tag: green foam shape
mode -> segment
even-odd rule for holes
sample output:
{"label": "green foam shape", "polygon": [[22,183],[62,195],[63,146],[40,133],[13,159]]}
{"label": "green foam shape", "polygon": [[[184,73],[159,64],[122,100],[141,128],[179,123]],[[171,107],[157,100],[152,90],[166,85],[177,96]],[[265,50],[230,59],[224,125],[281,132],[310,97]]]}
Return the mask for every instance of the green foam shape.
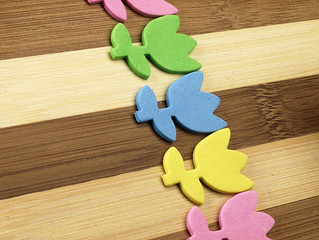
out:
{"label": "green foam shape", "polygon": [[195,71],[201,69],[201,64],[187,55],[197,46],[196,40],[184,34],[177,33],[180,23],[180,18],[175,15],[167,15],[150,21],[144,29],[142,35],[142,46],[136,46],[132,45],[131,37],[125,26],[121,23],[117,24],[112,31],[111,36],[111,40],[113,48],[110,52],[111,57],[114,59],[119,59],[126,58],[128,64],[134,73],[144,79],[148,79],[151,73],[150,66],[147,60],[147,58],[156,66],[162,70],[169,73],[183,74]]}

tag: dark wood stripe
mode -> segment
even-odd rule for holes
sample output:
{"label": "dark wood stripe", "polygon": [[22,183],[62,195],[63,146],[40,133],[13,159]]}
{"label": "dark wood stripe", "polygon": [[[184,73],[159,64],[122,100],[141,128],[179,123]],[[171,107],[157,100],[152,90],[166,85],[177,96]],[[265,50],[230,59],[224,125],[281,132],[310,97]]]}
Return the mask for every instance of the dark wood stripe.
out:
{"label": "dark wood stripe", "polygon": [[[310,198],[275,207],[266,209],[261,211],[271,215],[276,221],[275,225],[272,229],[267,236],[273,240],[278,240],[287,239],[292,240],[296,239],[301,240],[319,239],[319,196]],[[153,240],[184,240],[191,236],[187,232],[185,225],[185,231],[179,232],[156,238],[151,239]],[[210,230],[216,230],[219,228],[218,223],[216,218],[216,222],[210,224]]]}
{"label": "dark wood stripe", "polygon": [[[133,117],[135,107],[123,108],[93,113],[1,129],[0,134],[0,199],[7,198],[33,192],[115,175],[161,165],[163,153],[172,145],[166,142],[156,135],[149,124],[137,124]],[[230,147],[234,149],[242,148],[312,133],[319,131],[319,104],[318,100],[319,90],[319,75],[223,91],[215,92],[222,100],[216,114],[227,121],[232,132]],[[193,148],[205,135],[192,134],[178,129],[178,139],[173,145],[179,149],[186,159],[191,159]]]}
{"label": "dark wood stripe", "polygon": [[[109,38],[111,30],[118,23],[106,13],[100,4],[94,5],[89,5],[86,0],[44,0],[40,1],[34,0],[26,1],[2,1],[0,9],[0,59],[5,59],[44,54],[99,47],[109,45]],[[209,0],[195,1],[175,0],[168,0],[178,8],[181,19],[181,27],[179,31],[190,35],[245,28],[316,19],[319,19],[319,1],[313,0],[256,0],[219,0],[213,1]],[[140,41],[140,32],[151,18],[146,18],[135,13],[127,7],[128,19],[125,24],[131,33],[134,41]]]}

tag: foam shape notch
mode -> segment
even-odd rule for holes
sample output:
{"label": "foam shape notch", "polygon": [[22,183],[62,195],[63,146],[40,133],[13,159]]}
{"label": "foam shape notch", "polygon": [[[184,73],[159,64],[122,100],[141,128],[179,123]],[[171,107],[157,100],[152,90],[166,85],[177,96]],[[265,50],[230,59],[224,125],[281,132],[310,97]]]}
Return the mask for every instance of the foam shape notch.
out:
{"label": "foam shape notch", "polygon": [[257,204],[257,193],[253,191],[247,191],[236,195],[227,201],[220,210],[219,219],[220,230],[216,231],[210,231],[207,221],[205,217],[198,207],[193,207],[188,213],[186,222],[188,230],[191,236],[186,240],[219,240],[223,239],[232,240],[271,240],[266,235],[271,230],[275,223],[275,220],[268,214],[260,212],[254,212]]}
{"label": "foam shape notch", "polygon": [[170,142],[176,141],[176,129],[174,123],[174,121],[182,128],[189,131],[197,133],[210,133],[226,127],[228,125],[225,121],[213,114],[219,105],[220,101],[219,97],[211,93],[200,91],[203,80],[203,73],[199,71],[184,76],[172,83],[167,90],[166,97],[167,108],[163,108],[159,109],[155,95],[151,88],[145,85],[138,93],[136,97],[136,103],[138,111],[135,114],[136,122],[141,123],[151,121],[154,129],[161,137]]}
{"label": "foam shape notch", "polygon": [[[133,10],[142,15],[150,17],[156,17],[160,16],[178,14],[178,9],[169,3],[164,0],[124,0]],[[127,13],[124,5],[122,0],[87,0],[89,4],[93,4],[102,3],[105,10],[115,19],[121,22],[127,21]]]}
{"label": "foam shape notch", "polygon": [[182,74],[191,72],[201,69],[201,64],[187,55],[197,46],[196,40],[184,34],[177,33],[180,23],[180,18],[175,15],[167,15],[150,21],[144,29],[142,35],[142,46],[136,46],[132,44],[131,36],[125,26],[120,23],[115,26],[111,34],[111,40],[113,47],[110,52],[111,57],[115,60],[120,59],[126,59],[129,66],[134,73],[144,79],[149,79],[151,72],[150,66],[147,60],[148,59],[157,67],[166,72],[171,73]]}
{"label": "foam shape notch", "polygon": [[165,186],[179,185],[182,191],[189,199],[197,204],[203,204],[205,200],[204,191],[202,184],[203,183],[210,188],[218,192],[229,194],[236,193],[248,190],[254,186],[253,182],[247,177],[240,173],[246,164],[248,157],[244,154],[238,151],[226,149],[228,148],[230,137],[230,128],[226,128],[213,133],[205,138],[196,145],[193,154],[193,159],[194,169],[187,171],[185,169],[183,158],[178,150],[174,147],[169,148],[166,152],[163,159],[163,166],[166,174],[161,177]]}

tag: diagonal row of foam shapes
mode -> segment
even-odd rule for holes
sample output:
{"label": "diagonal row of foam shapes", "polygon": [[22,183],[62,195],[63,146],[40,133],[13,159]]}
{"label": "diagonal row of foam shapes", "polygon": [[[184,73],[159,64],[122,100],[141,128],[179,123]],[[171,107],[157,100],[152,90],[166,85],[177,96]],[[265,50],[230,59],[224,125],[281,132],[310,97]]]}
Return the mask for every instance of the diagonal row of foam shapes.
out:
{"label": "diagonal row of foam shapes", "polygon": [[147,86],[143,87],[138,93],[136,98],[136,102],[138,110],[135,114],[135,118],[139,123],[151,121],[154,129],[161,137],[171,142],[176,140],[176,131],[174,121],[185,130],[200,133],[213,133],[197,144],[193,156],[193,160],[195,169],[188,171],[185,170],[183,158],[177,149],[172,147],[164,154],[163,164],[166,173],[162,178],[165,186],[169,186],[179,184],[183,193],[192,201],[198,204],[202,204],[205,200],[203,187],[201,181],[214,190],[223,193],[236,193],[248,190],[253,186],[253,182],[249,179],[240,173],[247,161],[247,156],[240,152],[227,149],[230,138],[230,132],[225,121],[213,114],[214,110],[218,107],[220,100],[218,97],[211,93],[200,91],[203,79],[203,72],[193,72],[177,80],[168,87],[166,96],[167,108],[158,109],[156,98],[153,91]]}
{"label": "diagonal row of foam shapes", "polygon": [[274,219],[265,213],[255,212],[257,201],[257,193],[249,190],[255,184],[247,177],[240,173],[247,162],[248,156],[238,151],[228,149],[231,133],[229,128],[225,128],[227,123],[213,114],[220,102],[219,98],[213,94],[200,91],[203,79],[203,72],[193,72],[177,80],[168,88],[166,96],[167,108],[159,109],[154,92],[147,85],[137,93],[136,102],[138,110],[135,114],[136,122],[144,122],[151,121],[154,129],[160,136],[169,141],[174,141],[176,137],[175,121],[178,125],[187,130],[200,133],[213,132],[197,144],[193,153],[193,161],[194,169],[186,171],[182,155],[174,146],[167,150],[163,158],[163,165],[165,173],[161,178],[165,186],[179,185],[184,195],[197,204],[203,204],[205,200],[203,184],[218,192],[227,194],[240,193],[225,203],[220,212],[219,219],[221,230],[217,231],[210,231],[205,217],[197,207],[192,208],[187,217],[187,227],[191,235],[187,240],[214,240],[218,239],[237,240],[269,240],[267,234],[274,225]]}
{"label": "diagonal row of foam shapes", "polygon": [[[274,224],[274,219],[265,213],[255,212],[257,201],[257,193],[252,191],[244,192],[253,187],[253,181],[240,173],[247,161],[247,156],[241,152],[228,149],[230,137],[230,129],[226,128],[227,123],[212,113],[219,107],[220,99],[213,94],[200,91],[204,77],[202,72],[193,72],[200,69],[202,65],[187,55],[198,45],[194,39],[186,35],[177,33],[180,23],[180,18],[169,14],[175,14],[179,11],[175,7],[164,0],[124,0],[131,8],[142,15],[152,17],[168,15],[151,21],[142,32],[142,46],[134,46],[130,35],[124,24],[119,24],[112,30],[111,39],[113,49],[109,52],[113,59],[125,59],[134,73],[144,79],[149,79],[151,72],[147,58],[155,65],[163,71],[171,73],[191,73],[177,80],[168,88],[166,96],[167,107],[159,109],[155,95],[151,88],[146,86],[139,91],[136,98],[136,103],[138,110],[135,114],[136,122],[141,123],[151,121],[154,129],[161,137],[170,142],[176,141],[176,132],[175,123],[186,130],[198,133],[213,133],[198,143],[193,152],[193,161],[194,169],[186,171],[181,153],[176,148],[172,147],[167,150],[163,159],[163,165],[165,173],[162,177],[165,186],[179,185],[183,193],[192,201],[198,204],[204,203],[205,197],[202,182],[215,191],[223,193],[236,193],[241,192],[226,202],[222,208],[219,215],[220,231],[210,231],[206,220],[199,208],[195,207],[190,210],[187,217],[187,227],[191,236],[188,240],[215,240],[220,239],[235,240],[268,240],[267,234]],[[127,19],[127,14],[122,0],[86,0],[91,4],[102,3],[106,11],[117,20],[123,22]]]}
{"label": "diagonal row of foam shapes", "polygon": [[[139,91],[136,98],[137,111],[135,115],[137,123],[151,122],[155,131],[167,141],[172,142],[176,140],[176,132],[175,123],[186,130],[198,133],[213,133],[197,144],[193,153],[193,161],[194,169],[186,171],[182,156],[176,148],[172,147],[164,154],[163,165],[165,173],[162,177],[165,186],[179,185],[183,193],[192,201],[198,204],[204,203],[205,197],[202,183],[215,191],[223,193],[236,193],[246,191],[253,187],[254,183],[240,172],[247,163],[247,156],[241,152],[228,149],[230,137],[230,129],[226,128],[227,123],[212,113],[219,107],[220,99],[214,94],[200,91],[203,80],[203,72],[194,72],[201,68],[201,64],[187,55],[195,48],[197,43],[194,39],[186,35],[177,33],[180,22],[179,16],[165,16],[152,21],[144,28],[142,36],[142,46],[133,46],[130,34],[123,24],[119,24],[112,30],[111,39],[113,47],[110,54],[113,59],[120,59],[125,58],[133,72],[144,79],[148,79],[151,73],[147,58],[162,70],[171,73],[191,73],[177,80],[168,88],[166,96],[167,107],[159,110],[156,97],[150,86],[145,86]],[[235,239],[242,240],[265,240],[269,239],[266,235],[274,224],[274,219],[265,213],[254,212],[257,202],[257,194],[253,192],[245,192],[237,195],[227,202],[220,211],[219,219],[221,230],[217,231],[209,231],[207,221],[198,208],[194,207],[189,213],[187,219],[187,226],[191,236],[188,240],[207,240],[224,239],[231,240]],[[132,8],[143,15],[147,15],[143,11],[148,7],[148,16],[156,16],[176,13],[173,6],[162,0],[149,0],[148,5],[145,1],[125,0]],[[87,0],[91,3],[103,2],[105,9],[115,18],[121,21],[126,21],[126,12],[124,6],[120,0]],[[161,12],[161,7],[150,6],[155,2],[160,3],[170,9],[165,12]],[[150,15],[151,9],[157,9]],[[117,9],[121,11],[115,12],[111,10]]]}

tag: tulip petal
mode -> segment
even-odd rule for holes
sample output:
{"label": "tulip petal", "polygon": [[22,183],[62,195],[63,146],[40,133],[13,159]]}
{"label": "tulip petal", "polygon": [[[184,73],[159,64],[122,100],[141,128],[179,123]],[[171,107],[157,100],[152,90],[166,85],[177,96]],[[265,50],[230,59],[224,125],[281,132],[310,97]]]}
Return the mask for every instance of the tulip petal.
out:
{"label": "tulip petal", "polygon": [[103,5],[106,10],[112,17],[121,22],[122,22],[126,21],[127,17],[127,15],[125,7],[121,0],[103,0]]}
{"label": "tulip petal", "polygon": [[150,17],[154,17],[168,15],[173,15],[177,13],[178,13],[178,9],[174,7],[174,6],[163,0],[125,0],[128,5],[135,11],[142,15]]}

